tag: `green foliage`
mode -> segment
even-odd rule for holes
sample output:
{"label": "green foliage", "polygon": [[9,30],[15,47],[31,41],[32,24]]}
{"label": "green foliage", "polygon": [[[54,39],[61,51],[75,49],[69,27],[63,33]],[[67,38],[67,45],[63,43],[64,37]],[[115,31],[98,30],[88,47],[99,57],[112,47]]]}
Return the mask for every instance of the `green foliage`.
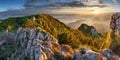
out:
{"label": "green foliage", "polygon": [[[67,44],[67,39],[66,41],[67,37],[67,33],[64,33],[58,36],[60,37],[57,39],[61,40],[58,42],[61,44]],[[64,39],[63,40],[63,38],[64,38]]]}
{"label": "green foliage", "polygon": [[14,28],[12,29],[17,29],[19,27],[24,26],[24,25],[26,22],[28,18],[31,18],[28,16],[24,17],[23,19],[23,17],[11,18],[9,18],[5,20],[1,20],[0,23],[0,31],[5,30],[9,27],[7,26],[12,26]]}

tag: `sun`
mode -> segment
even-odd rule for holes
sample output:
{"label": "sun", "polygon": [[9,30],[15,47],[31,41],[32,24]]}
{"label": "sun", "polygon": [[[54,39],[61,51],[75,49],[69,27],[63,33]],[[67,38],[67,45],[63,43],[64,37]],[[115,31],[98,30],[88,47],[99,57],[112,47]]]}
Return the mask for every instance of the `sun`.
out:
{"label": "sun", "polygon": [[99,14],[101,12],[98,10],[93,10],[94,15],[95,14]]}

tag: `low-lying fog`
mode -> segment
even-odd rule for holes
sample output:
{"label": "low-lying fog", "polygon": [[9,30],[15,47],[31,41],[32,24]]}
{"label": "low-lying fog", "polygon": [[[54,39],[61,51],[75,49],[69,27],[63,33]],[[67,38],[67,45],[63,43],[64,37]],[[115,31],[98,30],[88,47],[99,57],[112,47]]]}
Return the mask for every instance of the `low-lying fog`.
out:
{"label": "low-lying fog", "polygon": [[61,15],[63,14],[54,15],[52,15],[56,18],[70,27],[76,29],[83,23],[85,23],[91,26],[94,26],[97,30],[98,32],[103,33],[107,33],[105,32],[109,31],[110,27],[109,26],[112,14],[113,13],[111,13],[107,14],[95,15],[86,15],[78,14],[80,15],[76,14],[77,15],[73,14],[67,14]]}

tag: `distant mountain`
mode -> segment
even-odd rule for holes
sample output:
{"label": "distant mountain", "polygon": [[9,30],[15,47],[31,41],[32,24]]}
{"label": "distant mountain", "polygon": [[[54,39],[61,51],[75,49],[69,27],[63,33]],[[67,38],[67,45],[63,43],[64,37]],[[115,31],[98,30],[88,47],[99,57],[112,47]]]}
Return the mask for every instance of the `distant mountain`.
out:
{"label": "distant mountain", "polygon": [[77,29],[83,32],[86,36],[91,36],[92,38],[96,38],[100,37],[100,35],[97,31],[93,26],[89,26],[86,24],[81,24],[81,26]]}

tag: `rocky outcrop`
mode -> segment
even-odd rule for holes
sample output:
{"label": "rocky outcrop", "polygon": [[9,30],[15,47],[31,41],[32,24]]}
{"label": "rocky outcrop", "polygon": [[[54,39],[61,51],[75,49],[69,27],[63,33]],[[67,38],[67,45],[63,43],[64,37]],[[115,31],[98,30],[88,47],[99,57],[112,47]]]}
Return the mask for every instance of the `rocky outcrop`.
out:
{"label": "rocky outcrop", "polygon": [[96,38],[100,36],[100,35],[97,31],[93,26],[89,26],[86,24],[81,24],[81,26],[77,29],[81,31],[82,31],[85,35],[90,36],[93,38]]}
{"label": "rocky outcrop", "polygon": [[31,29],[27,29],[19,28],[17,31],[16,40],[17,45],[18,43],[19,48],[12,53],[14,54],[12,54],[6,59],[11,60],[26,60],[24,59],[33,60],[41,60],[56,59],[54,58],[54,54],[53,51],[51,50],[52,48],[51,47],[52,43],[55,43],[59,45],[57,41],[57,39],[56,39],[40,29],[41,28]]}
{"label": "rocky outcrop", "polygon": [[120,13],[117,13],[113,15],[111,19],[110,26],[110,27],[114,32],[115,35],[119,35],[120,33]]}

